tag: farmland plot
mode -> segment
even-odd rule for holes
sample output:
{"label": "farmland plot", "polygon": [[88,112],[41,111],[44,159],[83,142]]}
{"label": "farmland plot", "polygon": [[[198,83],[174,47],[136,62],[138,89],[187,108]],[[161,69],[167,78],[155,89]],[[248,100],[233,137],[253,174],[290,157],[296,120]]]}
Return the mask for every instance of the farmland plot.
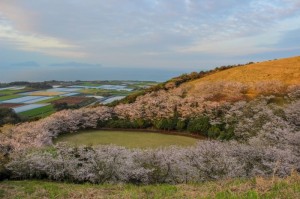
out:
{"label": "farmland plot", "polygon": [[80,93],[68,93],[66,94],[61,95],[59,96],[64,96],[65,97],[78,95]]}
{"label": "farmland plot", "polygon": [[58,92],[42,91],[34,91],[32,92],[28,92],[20,93],[20,95],[29,96],[56,96],[61,95],[66,93],[64,92]]}
{"label": "farmland plot", "polygon": [[52,89],[48,89],[47,92],[72,92],[80,90],[79,88],[54,88]]}
{"label": "farmland plot", "polygon": [[110,90],[125,91],[132,91],[133,89],[126,87],[128,86],[120,85],[109,85],[93,86],[85,86],[76,85],[72,86],[69,87],[73,88],[77,88],[90,89],[101,89]]}
{"label": "farmland plot", "polygon": [[24,86],[21,87],[17,87],[16,86],[12,87],[0,88],[0,91],[5,90],[21,90],[25,88]]}
{"label": "farmland plot", "polygon": [[13,88],[14,87],[7,87],[5,88],[0,88],[0,91],[5,90],[9,90]]}
{"label": "farmland plot", "polygon": [[28,101],[24,102],[27,104],[30,104],[42,101],[48,100],[54,98],[52,97],[44,97],[40,98]]}
{"label": "farmland plot", "polygon": [[3,101],[9,100],[17,98],[18,98],[22,97],[18,95],[6,95],[4,96],[0,96],[0,103]]}
{"label": "farmland plot", "polygon": [[0,108],[13,108],[21,106],[25,105],[24,104],[10,103],[2,103],[1,105],[0,103]]}
{"label": "farmland plot", "polygon": [[37,91],[39,92],[35,92],[30,95],[35,96],[55,96],[67,94],[64,92],[56,92],[42,91]]}
{"label": "farmland plot", "polygon": [[92,97],[98,99],[96,100],[100,100],[104,98],[103,96],[97,96],[93,95],[89,95],[85,97]]}
{"label": "farmland plot", "polygon": [[124,96],[114,96],[116,97],[112,97],[107,99],[102,102],[104,104],[108,104],[117,100],[120,100],[126,97]]}
{"label": "farmland plot", "polygon": [[41,98],[44,96],[24,96],[26,97],[22,97],[14,99],[4,101],[1,103],[25,103],[25,102]]}
{"label": "farmland plot", "polygon": [[67,103],[69,105],[75,106],[74,105],[81,107],[89,104],[95,101],[95,99],[86,97],[65,97],[67,98],[60,99],[53,102],[53,104]]}
{"label": "farmland plot", "polygon": [[20,115],[25,116],[30,118],[35,117],[45,117],[50,115],[55,112],[55,110],[53,106],[54,105],[49,105],[45,106],[33,109],[19,113]]}
{"label": "farmland plot", "polygon": [[128,86],[119,85],[105,85],[97,87],[101,89],[114,90],[120,90],[118,91],[123,90],[127,91],[131,91],[134,90],[126,87]]}
{"label": "farmland plot", "polygon": [[28,103],[26,104],[34,103],[45,100],[49,99],[52,97],[36,96],[24,96],[26,97],[22,97],[14,99],[7,100],[2,102],[3,103]]}
{"label": "farmland plot", "polygon": [[14,108],[13,108],[16,113],[19,113],[34,109],[42,107],[49,105],[50,104],[29,104],[27,105],[18,107]]}

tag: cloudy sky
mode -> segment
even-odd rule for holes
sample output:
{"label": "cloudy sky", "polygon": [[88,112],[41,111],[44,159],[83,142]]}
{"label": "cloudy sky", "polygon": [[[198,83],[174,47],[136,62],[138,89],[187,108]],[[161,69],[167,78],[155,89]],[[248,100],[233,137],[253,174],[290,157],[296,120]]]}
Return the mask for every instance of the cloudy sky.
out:
{"label": "cloudy sky", "polygon": [[294,0],[158,0],[0,0],[0,82],[19,80],[30,80],[67,79],[152,79],[163,80],[177,74],[185,72],[205,70],[219,65],[244,63],[250,61],[257,61],[300,55],[300,0]]}

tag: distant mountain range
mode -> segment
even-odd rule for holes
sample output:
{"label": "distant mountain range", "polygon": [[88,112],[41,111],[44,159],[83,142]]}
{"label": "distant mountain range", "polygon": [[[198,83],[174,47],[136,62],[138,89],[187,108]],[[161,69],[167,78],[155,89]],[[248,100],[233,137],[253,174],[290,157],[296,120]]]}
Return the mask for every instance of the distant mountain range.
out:
{"label": "distant mountain range", "polygon": [[63,63],[58,63],[50,64],[47,66],[58,67],[101,67],[101,64],[91,64],[87,63],[71,62],[67,62]]}
{"label": "distant mountain range", "polygon": [[32,61],[29,61],[25,62],[13,63],[8,66],[13,67],[17,67],[15,68],[20,67],[40,67],[40,64],[36,62]]}

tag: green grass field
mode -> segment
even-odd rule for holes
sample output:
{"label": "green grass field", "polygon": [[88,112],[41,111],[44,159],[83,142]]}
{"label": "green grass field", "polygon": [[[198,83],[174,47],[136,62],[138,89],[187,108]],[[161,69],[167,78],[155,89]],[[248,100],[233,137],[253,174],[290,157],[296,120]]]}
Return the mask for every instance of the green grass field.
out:
{"label": "green grass field", "polygon": [[27,88],[23,88],[25,89],[15,90],[9,90],[11,89],[4,90],[0,90],[0,95],[12,95],[20,93],[32,91],[34,89]]}
{"label": "green grass field", "polygon": [[2,95],[11,95],[22,92],[24,90],[1,90],[0,93]]}
{"label": "green grass field", "polygon": [[97,131],[89,131],[71,134],[66,134],[59,137],[55,142],[67,142],[73,145],[104,145],[113,144],[130,148],[152,148],[163,147],[172,145],[181,146],[190,146],[195,144],[199,140],[194,138],[176,135],[170,135],[158,133],[140,132],[118,131],[111,131],[99,130]]}
{"label": "green grass field", "polygon": [[213,182],[208,182],[196,184],[180,185],[168,185],[164,184],[160,185],[150,185],[138,186],[129,184],[109,185],[110,184],[101,185],[81,184],[59,183],[40,181],[6,181],[0,182],[0,198],[31,199],[48,198],[52,199],[71,198],[87,198],[91,199],[100,198],[109,198],[113,199],[126,198],[140,199],[144,198],[155,199],[180,199],[205,198],[228,199],[258,199],[262,198],[267,199],[279,198],[286,199],[293,199],[300,198],[300,176],[296,173],[285,179],[266,179],[262,178],[226,180]]}
{"label": "green grass field", "polygon": [[48,116],[53,113],[55,112],[55,110],[53,106],[54,105],[49,105],[47,106],[46,106],[38,108],[23,112],[19,113],[19,115],[31,118],[34,117],[44,117]]}

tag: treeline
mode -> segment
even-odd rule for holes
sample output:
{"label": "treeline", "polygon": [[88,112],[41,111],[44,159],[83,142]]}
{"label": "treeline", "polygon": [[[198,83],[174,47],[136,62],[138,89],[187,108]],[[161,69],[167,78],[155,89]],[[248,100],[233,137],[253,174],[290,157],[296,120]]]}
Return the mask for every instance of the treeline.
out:
{"label": "treeline", "polygon": [[214,139],[225,140],[229,140],[234,138],[234,127],[226,127],[225,123],[217,124],[212,124],[209,117],[205,116],[194,117],[194,118],[181,119],[175,116],[171,118],[164,118],[152,120],[146,120],[141,118],[133,120],[127,119],[122,119],[117,117],[104,121],[98,121],[98,127],[101,128],[127,129],[152,129],[164,131],[173,131],[184,132],[192,134],[199,135],[207,137]]}
{"label": "treeline", "polygon": [[46,82],[35,82],[19,81],[14,81],[16,82],[12,82],[3,84],[0,85],[1,87],[12,86],[24,86],[35,89],[49,89],[53,88],[52,85]]}
{"label": "treeline", "polygon": [[53,88],[52,85],[49,84],[45,82],[41,82],[37,83],[30,83],[25,86],[31,88],[36,89],[49,89]]}
{"label": "treeline", "polygon": [[236,67],[239,67],[247,65],[254,64],[254,62],[249,62],[245,64],[231,65],[217,67],[214,69],[206,71],[194,72],[187,74],[183,74],[177,77],[175,77],[165,82],[156,85],[141,91],[132,94],[128,96],[123,99],[115,101],[109,104],[109,106],[115,106],[122,103],[125,104],[132,103],[136,101],[137,97],[153,92],[158,91],[162,89],[167,90],[175,88],[179,86],[184,83],[198,79],[205,77],[205,76],[213,74],[217,72],[229,69]]}

